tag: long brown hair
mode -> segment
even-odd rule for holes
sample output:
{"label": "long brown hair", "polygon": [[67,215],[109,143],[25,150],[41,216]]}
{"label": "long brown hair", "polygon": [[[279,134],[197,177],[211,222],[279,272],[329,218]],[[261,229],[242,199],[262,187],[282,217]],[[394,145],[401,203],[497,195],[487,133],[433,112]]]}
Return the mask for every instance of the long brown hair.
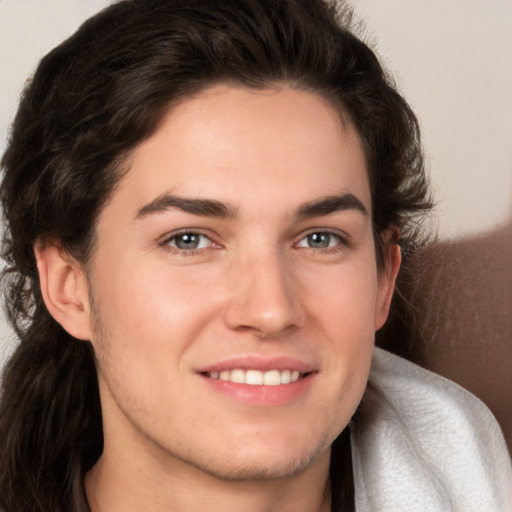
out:
{"label": "long brown hair", "polygon": [[[350,12],[344,6],[321,0],[126,0],[114,4],[84,23],[75,34],[43,58],[23,95],[1,166],[4,174],[0,194],[5,220],[3,251],[6,267],[3,277],[7,312],[20,341],[4,372],[0,408],[0,508],[5,512],[80,512],[89,510],[83,488],[83,476],[101,454],[103,441],[100,405],[93,351],[89,343],[73,339],[48,313],[41,296],[33,249],[36,240],[57,239],[63,249],[85,265],[93,249],[96,218],[124,173],[122,164],[131,150],[154,132],[169,106],[214,83],[229,82],[260,89],[281,83],[320,93],[351,118],[364,144],[369,169],[378,262],[381,258],[380,234],[390,226],[400,227],[402,246],[410,248],[417,244],[417,216],[429,207],[417,122],[413,113],[386,76],[373,52],[350,31]],[[346,431],[334,446],[331,479],[335,508],[341,510],[351,499],[348,439]]]}

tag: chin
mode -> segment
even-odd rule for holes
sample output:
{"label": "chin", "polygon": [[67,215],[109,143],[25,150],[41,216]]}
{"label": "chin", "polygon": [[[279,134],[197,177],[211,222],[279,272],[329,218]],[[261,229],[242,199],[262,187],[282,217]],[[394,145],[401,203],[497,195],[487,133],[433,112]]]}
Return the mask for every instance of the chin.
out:
{"label": "chin", "polygon": [[221,480],[242,482],[253,481],[268,481],[291,478],[303,472],[315,459],[314,454],[306,457],[283,461],[279,460],[268,461],[264,462],[260,461],[233,461],[225,465],[215,464],[209,465],[206,460],[203,465],[197,468],[216,478]]}
{"label": "chin", "polygon": [[330,455],[330,443],[323,440],[315,446],[307,446],[300,449],[299,445],[291,443],[282,443],[289,445],[289,450],[284,446],[275,447],[274,442],[260,448],[248,438],[243,448],[233,446],[228,454],[211,454],[208,458],[203,457],[197,463],[191,462],[197,468],[218,479],[229,481],[267,481],[290,478],[300,474],[325,455],[329,461]]}

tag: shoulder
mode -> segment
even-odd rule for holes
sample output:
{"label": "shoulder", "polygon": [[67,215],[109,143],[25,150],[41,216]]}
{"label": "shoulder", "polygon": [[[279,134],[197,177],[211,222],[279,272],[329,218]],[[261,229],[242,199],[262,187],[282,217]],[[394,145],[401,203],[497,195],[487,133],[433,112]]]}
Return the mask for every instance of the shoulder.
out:
{"label": "shoulder", "polygon": [[483,403],[464,389],[450,381],[376,347],[368,385],[355,421],[351,425],[351,435],[357,510],[444,512],[449,511],[471,512],[481,511],[498,512],[512,510],[512,472],[510,458],[500,429],[491,413]]}

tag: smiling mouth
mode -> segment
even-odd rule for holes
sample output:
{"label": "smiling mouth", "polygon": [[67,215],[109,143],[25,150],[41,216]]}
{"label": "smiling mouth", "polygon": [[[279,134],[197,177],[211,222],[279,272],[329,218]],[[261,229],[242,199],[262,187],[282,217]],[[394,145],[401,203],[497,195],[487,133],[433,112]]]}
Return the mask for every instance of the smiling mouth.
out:
{"label": "smiling mouth", "polygon": [[240,384],[259,386],[276,386],[294,383],[308,375],[308,373],[302,373],[297,370],[288,370],[290,369],[280,370],[275,369],[273,370],[263,371],[251,369],[246,370],[237,368],[238,369],[227,370],[216,372],[206,372],[202,374],[212,379]]}

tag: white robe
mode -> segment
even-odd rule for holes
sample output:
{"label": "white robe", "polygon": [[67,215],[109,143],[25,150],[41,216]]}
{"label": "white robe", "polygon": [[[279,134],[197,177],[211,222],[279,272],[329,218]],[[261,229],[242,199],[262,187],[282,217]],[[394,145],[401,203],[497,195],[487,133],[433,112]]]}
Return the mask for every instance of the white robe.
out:
{"label": "white robe", "polygon": [[354,476],[356,512],[512,512],[512,465],[502,433],[494,417],[483,403],[464,389],[448,380],[376,347],[368,386],[361,403],[359,420],[350,426]]}

